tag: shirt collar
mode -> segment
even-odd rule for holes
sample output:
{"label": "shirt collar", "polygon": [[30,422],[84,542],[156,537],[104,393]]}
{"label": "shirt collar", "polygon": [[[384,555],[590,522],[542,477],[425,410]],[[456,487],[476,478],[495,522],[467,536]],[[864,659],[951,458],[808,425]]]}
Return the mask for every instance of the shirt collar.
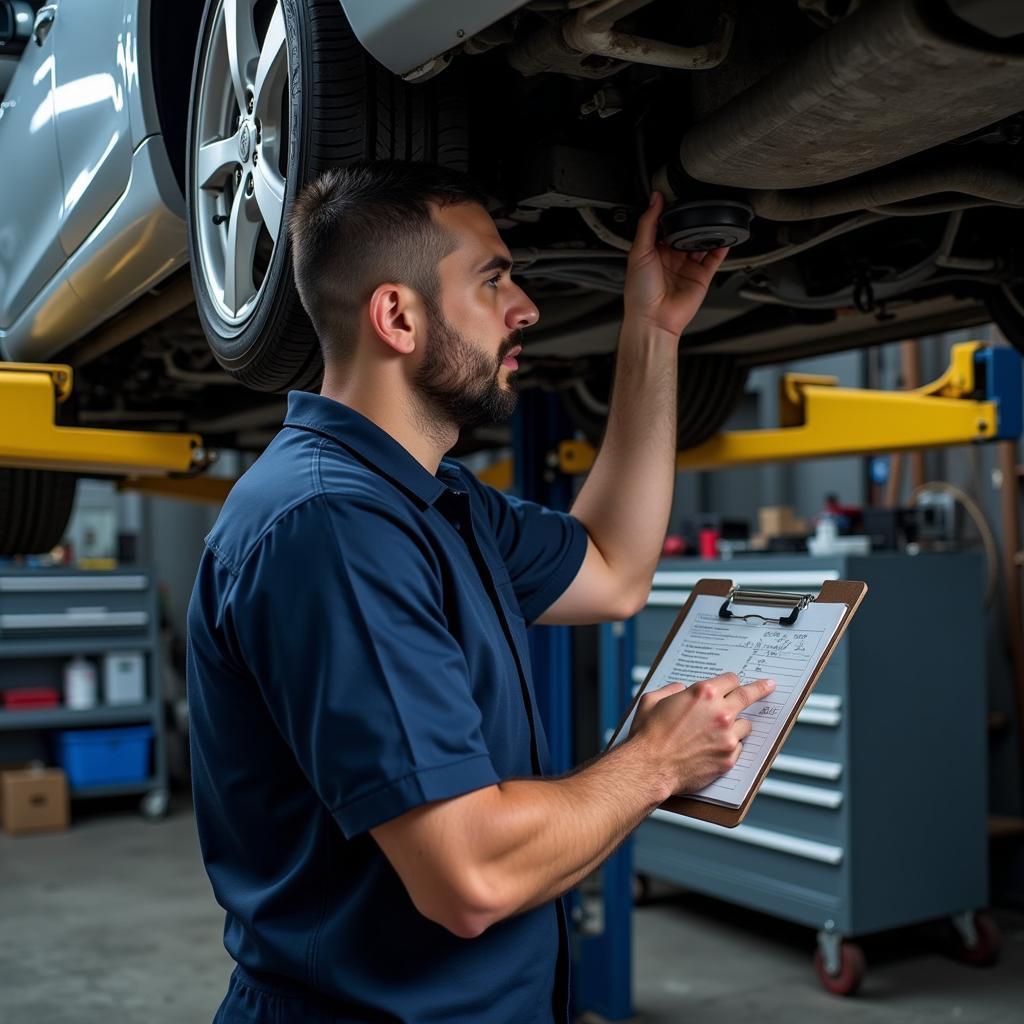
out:
{"label": "shirt collar", "polygon": [[448,489],[442,481],[430,473],[396,440],[366,417],[336,400],[321,395],[292,390],[288,395],[288,406],[284,426],[308,430],[330,438],[350,452],[372,469],[380,473],[430,506]]}

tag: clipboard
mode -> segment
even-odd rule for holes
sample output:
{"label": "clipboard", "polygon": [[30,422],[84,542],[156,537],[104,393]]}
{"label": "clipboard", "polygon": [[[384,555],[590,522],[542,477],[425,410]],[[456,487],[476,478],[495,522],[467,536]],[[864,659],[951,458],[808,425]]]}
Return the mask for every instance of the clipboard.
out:
{"label": "clipboard", "polygon": [[[789,713],[742,804],[737,807],[728,807],[697,798],[682,796],[673,797],[661,805],[663,809],[730,828],[742,822],[780,748],[790,733],[798,715],[867,592],[867,585],[863,581],[824,581],[816,601],[825,604],[844,604],[846,609],[834,635],[824,648],[802,692]],[[675,636],[687,617],[697,597],[706,595],[723,598],[720,614],[723,618],[742,616],[743,603],[780,608],[779,624],[785,627],[798,626],[799,614],[811,601],[811,595],[738,589],[730,580],[703,579],[697,582],[667,635],[633,701],[612,737],[609,747],[614,743],[632,714]]]}

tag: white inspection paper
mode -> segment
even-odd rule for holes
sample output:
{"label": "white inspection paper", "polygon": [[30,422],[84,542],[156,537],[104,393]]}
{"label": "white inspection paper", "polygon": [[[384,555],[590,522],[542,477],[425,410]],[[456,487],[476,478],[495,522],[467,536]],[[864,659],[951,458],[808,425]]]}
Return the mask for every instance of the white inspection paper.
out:
{"label": "white inspection paper", "polygon": [[[744,802],[790,713],[802,696],[815,665],[838,628],[848,607],[844,604],[811,602],[799,615],[795,626],[783,626],[757,618],[744,620],[719,618],[724,597],[699,594],[643,692],[648,693],[676,681],[688,685],[728,672],[735,672],[743,685],[762,678],[772,678],[777,686],[768,698],[753,704],[738,716],[751,721],[752,731],[743,742],[741,755],[735,767],[712,784],[688,796],[736,808]],[[744,604],[731,606],[736,615],[757,615],[777,620],[789,610]],[[628,736],[632,713],[616,737],[616,742]]]}

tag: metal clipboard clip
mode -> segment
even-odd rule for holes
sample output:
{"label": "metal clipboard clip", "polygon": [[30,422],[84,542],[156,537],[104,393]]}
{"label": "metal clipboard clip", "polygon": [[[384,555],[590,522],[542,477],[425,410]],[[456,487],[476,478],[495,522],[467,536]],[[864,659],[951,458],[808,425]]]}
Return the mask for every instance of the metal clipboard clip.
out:
{"label": "metal clipboard clip", "polygon": [[[777,623],[782,626],[791,626],[795,624],[800,613],[814,599],[814,595],[743,589],[733,586],[719,612],[719,617],[723,619],[737,619],[745,621],[755,619],[765,622]],[[790,613],[777,619],[764,617],[758,613],[742,615],[732,610],[732,604],[747,604],[791,609]]]}

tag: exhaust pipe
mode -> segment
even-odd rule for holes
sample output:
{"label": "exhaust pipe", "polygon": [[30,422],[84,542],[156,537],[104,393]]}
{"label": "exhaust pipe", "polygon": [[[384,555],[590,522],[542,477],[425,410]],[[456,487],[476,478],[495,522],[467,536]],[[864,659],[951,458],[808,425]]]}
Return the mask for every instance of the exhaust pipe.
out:
{"label": "exhaust pipe", "polygon": [[[860,174],[937,146],[1019,111],[1024,93],[1024,55],[1000,48],[995,38],[990,48],[947,39],[928,19],[924,0],[873,0],[813,42],[805,51],[692,128],[681,141],[680,160],[687,173],[702,182],[742,189],[789,189],[816,186]],[[984,38],[965,27],[964,35],[976,40]]]}

